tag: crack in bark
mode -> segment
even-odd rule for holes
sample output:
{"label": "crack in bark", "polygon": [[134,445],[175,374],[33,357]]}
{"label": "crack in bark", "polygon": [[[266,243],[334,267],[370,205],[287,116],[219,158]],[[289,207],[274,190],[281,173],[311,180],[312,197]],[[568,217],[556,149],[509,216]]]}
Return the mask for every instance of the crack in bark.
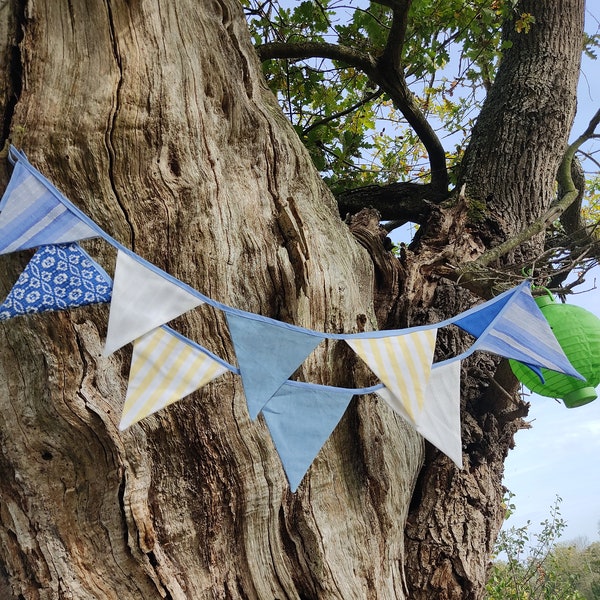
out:
{"label": "crack in bark", "polygon": [[131,237],[131,249],[135,250],[135,230],[125,205],[121,199],[115,176],[116,155],[114,142],[116,123],[120,108],[120,100],[123,83],[123,67],[117,40],[117,34],[111,0],[107,0],[106,4],[113,54],[119,73],[119,77],[115,92],[111,115],[109,117],[105,134],[105,142],[107,149],[109,169],[107,174],[114,197],[122,212],[125,220],[129,228]]}
{"label": "crack in bark", "polygon": [[25,2],[15,2],[12,10],[15,20],[14,45],[13,43],[9,64],[9,88],[7,91],[7,98],[5,110],[2,119],[2,125],[0,133],[0,147],[7,143],[10,138],[13,117],[22,92],[24,76],[21,46],[24,36],[24,29],[26,21]]}

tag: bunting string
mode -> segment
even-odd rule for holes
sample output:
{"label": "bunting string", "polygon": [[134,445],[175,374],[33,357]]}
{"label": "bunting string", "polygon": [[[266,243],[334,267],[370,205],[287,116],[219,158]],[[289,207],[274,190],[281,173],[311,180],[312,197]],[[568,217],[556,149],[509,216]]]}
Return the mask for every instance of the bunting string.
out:
{"label": "bunting string", "polygon": [[[65,197],[56,187],[31,165],[24,154],[11,146],[8,157],[15,169],[0,202],[0,255],[37,247],[37,251],[0,307],[0,322],[17,316],[110,301],[110,308],[104,353],[105,357],[129,343],[134,343],[129,379],[120,425],[121,431],[194,392],[228,371],[241,377],[251,419],[263,415],[291,487],[294,491],[355,395],[376,393],[400,416],[459,466],[463,466],[460,433],[460,363],[477,349],[523,362],[541,376],[541,367],[583,379],[571,365],[531,295],[529,280],[467,311],[438,323],[405,329],[351,333],[320,332],[235,308],[210,298],[141,257],[110,236]],[[324,339],[344,340],[381,381],[367,388],[342,388],[288,379]],[[238,364],[237,368],[167,326],[168,322],[204,303],[224,313]],[[433,364],[437,330],[453,323],[475,339],[464,353]],[[114,281],[79,245],[78,241],[99,237],[117,250]]]}

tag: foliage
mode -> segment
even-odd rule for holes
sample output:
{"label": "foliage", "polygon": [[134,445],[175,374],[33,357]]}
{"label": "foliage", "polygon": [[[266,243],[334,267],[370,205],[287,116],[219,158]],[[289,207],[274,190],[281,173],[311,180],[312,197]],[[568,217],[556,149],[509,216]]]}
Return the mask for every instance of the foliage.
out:
{"label": "foliage", "polygon": [[[528,36],[537,26],[534,15],[521,9],[519,0],[315,0],[241,0],[256,45],[262,56],[265,77],[329,187],[335,194],[361,187],[411,182],[401,190],[416,189],[415,184],[430,184],[431,195],[422,197],[429,202],[438,203],[447,198],[448,186],[456,184],[461,161],[486,93],[492,84],[502,55],[519,36]],[[583,275],[596,264],[600,238],[594,229],[600,222],[600,183],[594,151],[580,151],[588,171],[586,192],[582,205],[583,221],[570,219],[568,228],[546,227],[548,256],[540,256],[536,262],[547,267],[537,275],[545,282],[559,287],[574,268],[584,269],[570,288],[583,283]],[[583,52],[593,59],[600,44],[600,34],[586,33]],[[405,222],[404,215],[389,217],[393,227]],[[589,247],[583,248],[584,236]]]}
{"label": "foliage", "polygon": [[[428,166],[423,145],[388,98],[378,90],[363,72],[338,62],[317,58],[298,60],[268,60],[263,65],[268,83],[277,95],[286,113],[309,150],[316,165],[334,190],[377,182],[384,183],[413,180],[427,180]],[[452,139],[447,155],[450,167],[460,159],[482,99],[482,91],[490,87],[503,47],[501,24],[505,16],[515,13],[515,26],[528,30],[532,19],[514,12],[515,0],[416,0],[411,5],[402,56],[402,67],[411,89],[423,114],[446,139]],[[383,53],[391,25],[391,9],[376,2],[331,0],[288,2],[276,0],[243,0],[256,45],[277,41],[286,43],[309,42],[340,44],[378,58]]]}
{"label": "foliage", "polygon": [[[533,534],[530,520],[522,527],[511,527],[500,532],[495,547],[496,560],[492,564],[486,588],[488,600],[600,600],[600,543],[586,544],[561,544],[557,543],[567,525],[560,515],[561,499],[558,495],[550,510],[550,516],[540,524],[541,530]],[[514,511],[513,496],[510,492],[506,501],[507,509],[507,519]]]}
{"label": "foliage", "polygon": [[[362,70],[342,62],[321,58],[315,49],[314,58],[266,60],[263,64],[266,79],[326,181],[334,192],[376,183],[383,184],[405,181],[428,182],[430,166],[423,143],[388,96],[374,84]],[[413,0],[410,5],[399,65],[421,112],[432,126],[445,147],[451,183],[454,171],[461,159],[485,94],[492,82],[503,51],[510,43],[502,32],[503,24],[526,36],[535,25],[534,15],[518,10],[518,0]],[[392,25],[392,9],[383,3],[360,0],[242,0],[254,41],[257,46],[275,42],[333,44],[357,51],[376,59],[384,53]],[[589,178],[584,215],[588,223],[598,223],[598,200],[600,185],[596,175]],[[594,59],[600,43],[600,35],[585,33],[584,53]]]}
{"label": "foliage", "polygon": [[586,201],[582,208],[582,215],[586,223],[590,225],[600,223],[600,175],[595,174],[586,180]]}

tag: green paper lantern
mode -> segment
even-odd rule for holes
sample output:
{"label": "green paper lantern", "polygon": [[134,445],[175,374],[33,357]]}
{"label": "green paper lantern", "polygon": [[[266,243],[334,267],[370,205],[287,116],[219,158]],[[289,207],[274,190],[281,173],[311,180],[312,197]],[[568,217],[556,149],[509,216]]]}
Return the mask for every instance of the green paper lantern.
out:
{"label": "green paper lantern", "polygon": [[536,298],[536,302],[550,326],[562,349],[575,369],[584,377],[585,381],[543,368],[541,369],[545,382],[541,382],[538,376],[527,366],[517,361],[510,360],[510,366],[517,379],[531,391],[543,396],[562,399],[567,408],[579,407],[592,401],[598,397],[595,389],[600,383],[600,319],[590,312],[580,307],[561,303],[556,303],[550,294]]}

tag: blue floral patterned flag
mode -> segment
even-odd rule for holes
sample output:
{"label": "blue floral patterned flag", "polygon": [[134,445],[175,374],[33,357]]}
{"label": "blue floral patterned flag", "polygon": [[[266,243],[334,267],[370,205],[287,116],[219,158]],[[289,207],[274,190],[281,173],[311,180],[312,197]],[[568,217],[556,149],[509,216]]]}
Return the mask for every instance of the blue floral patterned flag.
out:
{"label": "blue floral patterned flag", "polygon": [[98,303],[109,302],[111,297],[112,281],[103,269],[76,243],[64,245],[50,245],[40,247],[19,277],[9,294],[0,307],[0,321],[9,319],[16,316],[64,309]]}

